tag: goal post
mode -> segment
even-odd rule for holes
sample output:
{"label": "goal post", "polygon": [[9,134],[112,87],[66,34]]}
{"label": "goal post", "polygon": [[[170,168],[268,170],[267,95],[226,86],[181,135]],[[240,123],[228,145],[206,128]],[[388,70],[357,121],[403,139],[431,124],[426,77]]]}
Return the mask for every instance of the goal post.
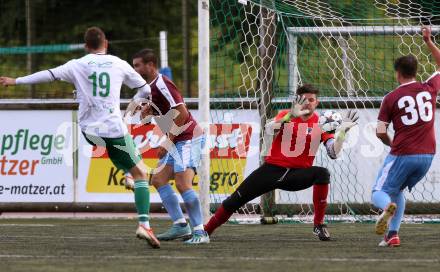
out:
{"label": "goal post", "polygon": [[[198,106],[200,113],[200,117],[199,121],[204,132],[205,137],[208,138],[210,127],[209,125],[210,121],[209,111],[210,105],[210,81],[209,73],[210,69],[209,58],[210,57],[209,50],[209,0],[198,0],[198,49],[198,62],[199,102]],[[208,146],[206,143],[202,152],[201,164],[198,170],[200,188],[200,198],[202,210],[202,214],[205,221],[209,219],[210,202],[209,195],[210,173],[210,162]]]}

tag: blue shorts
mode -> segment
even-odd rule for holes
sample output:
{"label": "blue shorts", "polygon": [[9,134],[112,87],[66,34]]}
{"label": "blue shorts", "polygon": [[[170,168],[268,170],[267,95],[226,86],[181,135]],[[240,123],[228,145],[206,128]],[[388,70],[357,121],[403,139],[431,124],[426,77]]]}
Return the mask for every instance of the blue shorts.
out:
{"label": "blue shorts", "polygon": [[373,192],[380,190],[385,192],[390,195],[395,195],[407,187],[410,191],[427,173],[431,165],[434,154],[429,154],[407,155],[396,156],[389,154],[386,158],[380,171],[373,187]]}
{"label": "blue shorts", "polygon": [[196,172],[197,167],[199,167],[201,158],[201,153],[205,143],[205,138],[203,136],[188,140],[176,142],[172,148],[164,157],[160,159],[158,163],[158,168],[164,164],[173,166],[174,173],[183,172],[188,168],[192,168]]}

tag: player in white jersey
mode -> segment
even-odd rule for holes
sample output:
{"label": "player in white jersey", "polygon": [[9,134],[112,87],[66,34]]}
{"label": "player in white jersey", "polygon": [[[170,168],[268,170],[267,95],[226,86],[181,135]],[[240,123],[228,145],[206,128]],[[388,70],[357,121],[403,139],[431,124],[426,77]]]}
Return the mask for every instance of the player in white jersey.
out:
{"label": "player in white jersey", "polygon": [[146,168],[132,138],[128,133],[127,127],[123,122],[120,109],[120,92],[122,83],[132,89],[138,89],[147,93],[151,92],[149,85],[128,63],[115,56],[106,54],[108,45],[104,32],[99,27],[92,27],[86,30],[84,37],[86,50],[89,54],[79,59],[73,59],[58,67],[18,78],[0,77],[0,85],[7,86],[13,85],[42,83],[62,80],[73,84],[76,88],[79,105],[79,124],[83,134],[88,142],[93,145],[106,147],[109,156],[115,166],[132,175],[135,181],[135,202],[138,213],[139,223],[136,233],[137,237],[145,240],[154,248],[159,248],[160,244],[149,225],[149,189],[146,174]]}

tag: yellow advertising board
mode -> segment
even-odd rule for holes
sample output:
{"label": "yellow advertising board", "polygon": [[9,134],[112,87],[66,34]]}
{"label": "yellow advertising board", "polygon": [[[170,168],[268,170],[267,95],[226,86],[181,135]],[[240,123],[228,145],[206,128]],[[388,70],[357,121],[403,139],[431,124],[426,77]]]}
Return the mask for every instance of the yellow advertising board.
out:
{"label": "yellow advertising board", "polygon": [[[210,128],[210,133],[207,141],[210,147],[210,188],[212,193],[219,194],[231,194],[237,186],[243,181],[252,130],[252,126],[247,124],[212,124]],[[87,193],[127,193],[124,184],[125,177],[123,171],[114,166],[106,153],[100,154],[95,150],[93,151],[87,178],[86,189]],[[149,169],[154,169],[159,161],[157,154],[158,143],[163,135],[159,135],[159,130],[153,125],[144,125],[142,126],[134,125],[130,127],[131,134],[135,138],[140,136],[143,143],[147,143],[141,151],[144,162]],[[193,181],[194,188],[198,191],[198,175]],[[151,192],[156,192],[153,186],[150,186]],[[171,182],[175,188],[174,180]]]}

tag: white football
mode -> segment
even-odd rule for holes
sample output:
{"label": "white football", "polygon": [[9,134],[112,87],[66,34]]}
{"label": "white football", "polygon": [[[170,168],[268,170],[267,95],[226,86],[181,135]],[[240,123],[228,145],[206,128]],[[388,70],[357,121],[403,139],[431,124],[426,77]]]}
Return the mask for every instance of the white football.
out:
{"label": "white football", "polygon": [[333,110],[326,110],[320,115],[319,120],[319,124],[322,130],[327,132],[331,132],[335,131],[338,126],[341,125],[342,121],[342,116],[340,113]]}

